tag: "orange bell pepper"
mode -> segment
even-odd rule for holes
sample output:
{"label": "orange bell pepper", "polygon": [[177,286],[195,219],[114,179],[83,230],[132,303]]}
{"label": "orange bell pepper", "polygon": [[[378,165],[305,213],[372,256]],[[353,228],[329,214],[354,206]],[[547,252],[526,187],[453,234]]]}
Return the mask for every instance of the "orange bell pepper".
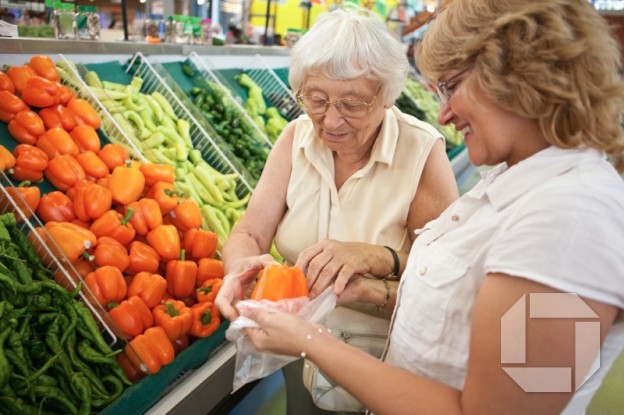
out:
{"label": "orange bell pepper", "polygon": [[146,196],[155,200],[159,205],[163,216],[167,215],[178,205],[179,197],[175,190],[173,183],[164,182],[160,181],[151,186],[148,191]]}
{"label": "orange bell pepper", "polygon": [[69,132],[73,130],[76,126],[76,121],[72,112],[67,108],[61,104],[59,104],[39,110],[39,115],[46,129],[61,128]]}
{"label": "orange bell pepper", "polygon": [[80,152],[91,151],[97,153],[100,149],[100,139],[95,129],[89,125],[84,125],[76,126],[72,131],[71,129],[70,135],[79,148]]}
{"label": "orange bell pepper", "polygon": [[38,138],[35,145],[46,153],[51,161],[56,156],[65,154],[74,155],[78,154],[80,151],[78,147],[71,137],[68,132],[61,128],[53,128],[48,130]]}
{"label": "orange bell pepper", "polygon": [[47,180],[58,190],[65,191],[72,187],[81,180],[86,179],[86,174],[84,170],[74,157],[69,154],[63,154],[55,157],[49,161],[48,166],[44,173]]}
{"label": "orange bell pepper", "polygon": [[179,231],[184,232],[190,229],[199,228],[202,224],[203,216],[199,205],[192,199],[184,199],[183,201],[173,208],[173,210],[169,213],[172,223]]}
{"label": "orange bell pepper", "polygon": [[204,281],[199,288],[196,289],[196,294],[197,302],[201,303],[204,302],[214,302],[218,293],[220,289],[223,284],[223,279],[219,278],[212,278]]}
{"label": "orange bell pepper", "polygon": [[148,272],[138,272],[134,277],[128,287],[127,296],[137,296],[141,297],[147,306],[151,309],[162,303],[167,287],[167,281],[159,274]]}
{"label": "orange bell pepper", "polygon": [[94,264],[99,267],[107,265],[113,266],[117,268],[122,272],[126,270],[129,264],[129,256],[126,247],[120,243],[115,239],[105,236],[103,236],[97,239],[97,243],[95,247],[92,251]]}
{"label": "orange bell pepper", "polygon": [[171,260],[166,263],[166,270],[167,290],[174,298],[184,298],[190,296],[193,292],[195,288],[197,271],[197,263],[191,260],[185,260],[185,252],[182,248],[180,252],[180,256],[179,260]]}
{"label": "orange bell pepper", "polygon": [[44,223],[51,222],[70,222],[76,219],[75,212],[73,206],[73,201],[64,193],[60,191],[51,191],[42,196],[36,212],[39,217]]}
{"label": "orange bell pepper", "polygon": [[63,106],[66,106],[71,100],[76,98],[76,96],[74,92],[68,87],[62,84],[58,83],[60,102]]}
{"label": "orange bell pepper", "polygon": [[120,242],[122,245],[126,246],[134,239],[136,232],[129,219],[133,211],[129,211],[125,216],[119,212],[113,209],[111,209],[98,218],[91,224],[90,229],[97,237],[108,236],[113,238]]}
{"label": "orange bell pepper", "polygon": [[112,196],[110,190],[87,180],[80,180],[73,188],[75,191],[73,201],[74,210],[78,219],[85,222],[98,218],[111,209],[112,203]]}
{"label": "orange bell pepper", "polygon": [[139,169],[143,174],[145,178],[147,186],[151,186],[160,181],[169,183],[173,183],[175,179],[175,169],[173,165],[167,164],[155,164],[147,163],[141,165]]}
{"label": "orange bell pepper", "polygon": [[118,303],[125,299],[127,291],[127,287],[121,271],[117,267],[107,265],[96,269],[85,276],[85,284],[93,295],[93,299],[106,308],[111,303]]}
{"label": "orange bell pepper", "polygon": [[115,167],[125,165],[131,157],[128,152],[122,145],[109,143],[103,146],[97,153],[97,154],[108,167],[111,172]]}
{"label": "orange bell pepper", "polygon": [[203,258],[198,261],[197,282],[197,286],[201,286],[201,284],[207,280],[218,278],[223,279],[224,275],[224,267],[222,261],[218,259],[212,258]]}
{"label": "orange bell pepper", "polygon": [[214,333],[219,328],[220,322],[219,312],[213,302],[203,302],[191,306],[191,311],[193,318],[190,334],[196,337],[201,338],[207,337]]}
{"label": "orange bell pepper", "polygon": [[[14,187],[6,187],[6,191],[14,203],[10,203],[9,200],[4,198],[4,193],[0,193],[0,211],[5,212],[9,211],[16,212],[16,208],[23,214],[26,219],[30,218],[37,208],[40,202],[41,196],[40,189],[36,186],[31,186],[29,181],[25,181]],[[16,218],[19,220],[20,216],[16,214]]]}
{"label": "orange bell pepper", "polygon": [[36,55],[31,57],[27,64],[27,66],[34,70],[37,75],[46,79],[50,81],[56,82],[60,82],[60,76],[57,70],[56,66],[49,56],[45,55]]}
{"label": "orange bell pepper", "polygon": [[308,295],[308,288],[306,279],[302,270],[296,266],[291,267],[286,265],[270,264],[261,270],[255,287],[251,295],[251,299],[258,300],[265,300],[275,301],[287,298],[294,298]]}
{"label": "orange bell pepper", "polygon": [[0,72],[0,91],[4,90],[8,91],[12,93],[15,93],[15,87],[12,80],[11,79],[7,74],[1,71]]}
{"label": "orange bell pepper", "polygon": [[148,232],[146,236],[147,243],[158,252],[162,259],[169,260],[173,260],[179,258],[181,249],[181,244],[179,235],[175,226],[163,224]]}
{"label": "orange bell pepper", "polygon": [[160,263],[160,257],[157,251],[148,244],[134,239],[129,246],[129,265],[126,271],[129,274],[136,274],[140,272],[146,272],[153,273],[158,270]]}
{"label": "orange bell pepper", "polygon": [[96,245],[96,236],[90,231],[74,224],[69,222],[60,222],[50,221],[45,224],[45,229],[48,231],[49,235],[55,242],[67,259],[72,263],[79,259],[83,254]]}
{"label": "orange bell pepper", "polygon": [[27,105],[19,97],[12,93],[7,90],[0,90],[0,120],[8,124],[15,116],[18,113],[29,109]]}
{"label": "orange bell pepper", "polygon": [[12,173],[14,167],[16,163],[16,158],[11,151],[10,152],[7,148],[0,144],[0,171],[8,171],[8,173]]}
{"label": "orange bell pepper", "polygon": [[138,200],[144,191],[145,185],[145,178],[138,168],[123,166],[117,166],[112,171],[109,183],[109,187],[114,201],[122,205],[127,205]]}
{"label": "orange bell pepper", "polygon": [[[92,151],[85,151],[73,156],[76,160],[81,166],[85,172],[87,179],[94,182],[98,180],[108,176],[110,172],[108,168],[104,162]],[[108,185],[102,185],[102,187],[108,188]]]}
{"label": "orange bell pepper", "polygon": [[150,231],[162,224],[162,216],[159,205],[154,199],[147,198],[143,198],[135,202],[128,204],[125,208],[126,212],[129,209],[133,209],[134,212],[130,219],[130,220],[138,235],[145,235]]}
{"label": "orange bell pepper", "polygon": [[188,335],[184,335],[177,339],[172,342],[176,355],[178,354],[188,347],[190,343],[189,337]]}
{"label": "orange bell pepper", "polygon": [[81,125],[85,124],[89,125],[95,129],[99,128],[101,124],[100,118],[96,111],[89,102],[83,99],[78,98],[74,98],[67,103],[67,107],[72,111],[76,120],[77,125]]}
{"label": "orange bell pepper", "polygon": [[49,163],[49,159],[47,155],[44,151],[34,146],[26,144],[19,144],[14,148],[13,153],[16,159],[16,161],[11,174],[12,178],[17,181],[23,181],[28,180],[32,182],[39,182],[43,180],[44,172],[47,168]]}
{"label": "orange bell pepper", "polygon": [[25,65],[21,66],[12,66],[7,69],[6,73],[12,81],[16,92],[20,94],[25,87],[29,79],[36,75],[35,71],[31,68]]}
{"label": "orange bell pepper", "polygon": [[8,124],[8,132],[14,139],[20,143],[33,145],[37,143],[38,138],[46,132],[46,129],[42,120],[37,113],[30,110],[26,110],[18,113],[15,116]]}
{"label": "orange bell pepper", "polygon": [[172,362],[175,356],[173,346],[166,333],[162,327],[156,326],[147,329],[144,333],[137,336],[133,339],[125,346],[124,350],[131,362],[142,371],[151,374],[156,374],[163,366]]}
{"label": "orange bell pepper", "polygon": [[197,259],[212,257],[216,254],[218,242],[218,235],[214,232],[196,228],[185,231],[182,241],[182,246],[190,257]]}
{"label": "orange bell pepper", "polygon": [[32,107],[43,108],[58,104],[60,101],[60,95],[57,83],[46,79],[40,76],[35,75],[28,80],[25,87],[21,90],[21,97],[24,102]]}
{"label": "orange bell pepper", "polygon": [[131,339],[142,333],[147,329],[153,326],[153,319],[152,312],[141,298],[137,296],[129,296],[127,300],[122,301],[118,305],[114,305],[109,311],[109,315],[113,321],[127,339]]}
{"label": "orange bell pepper", "polygon": [[192,314],[190,308],[186,306],[184,302],[177,300],[169,300],[162,304],[158,305],[152,309],[152,312],[155,326],[162,327],[170,340],[173,341],[189,333],[192,325]]}

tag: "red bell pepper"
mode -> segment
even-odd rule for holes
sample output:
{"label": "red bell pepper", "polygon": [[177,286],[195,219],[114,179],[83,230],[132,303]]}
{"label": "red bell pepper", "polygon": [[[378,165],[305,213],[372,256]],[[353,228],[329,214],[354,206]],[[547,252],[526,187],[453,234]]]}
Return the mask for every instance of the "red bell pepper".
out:
{"label": "red bell pepper", "polygon": [[86,179],[86,174],[84,170],[74,157],[68,154],[63,154],[55,157],[49,161],[48,166],[44,173],[47,180],[58,190],[65,191],[72,187],[81,180]]}
{"label": "red bell pepper", "polygon": [[207,337],[214,333],[219,328],[220,322],[219,312],[213,302],[203,302],[191,306],[191,311],[193,318],[190,334],[196,337],[202,338]]}
{"label": "red bell pepper", "polygon": [[177,300],[169,300],[162,304],[158,305],[151,310],[154,318],[154,325],[157,326],[162,327],[170,340],[173,341],[190,332],[192,324],[192,314],[190,308],[186,306],[184,302]]}
{"label": "red bell pepper", "polygon": [[153,318],[152,313],[143,300],[137,296],[131,296],[126,300],[122,301],[118,305],[114,305],[109,311],[109,315],[113,321],[127,339],[131,339],[142,333],[147,329],[153,326]]}
{"label": "red bell pepper", "polygon": [[20,143],[25,144],[35,145],[39,137],[43,135],[46,131],[46,129],[42,120],[37,113],[30,110],[26,110],[18,113],[15,116],[8,124],[8,132],[14,139]]}
{"label": "red bell pepper", "polygon": [[134,277],[128,287],[127,296],[137,296],[141,297],[147,306],[151,309],[155,307],[161,303],[167,290],[167,281],[159,274],[148,272],[138,272]]}
{"label": "red bell pepper", "polygon": [[55,222],[70,222],[76,219],[75,212],[73,206],[73,202],[64,192],[58,191],[51,191],[42,196],[36,212],[40,219],[45,223],[52,221]]}

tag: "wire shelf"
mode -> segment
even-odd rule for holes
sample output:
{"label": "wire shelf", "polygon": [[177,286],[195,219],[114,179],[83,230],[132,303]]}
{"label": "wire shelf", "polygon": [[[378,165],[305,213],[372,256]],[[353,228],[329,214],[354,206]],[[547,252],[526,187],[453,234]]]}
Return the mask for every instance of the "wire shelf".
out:
{"label": "wire shelf", "polygon": [[133,56],[126,68],[126,73],[140,77],[143,81],[141,92],[149,94],[156,92],[161,93],[170,104],[177,117],[187,120],[190,124],[190,135],[194,148],[199,150],[206,161],[217,170],[224,174],[238,174],[236,192],[238,196],[242,197],[253,190],[254,181],[250,175],[227,149],[223,143],[217,142],[215,136],[209,133],[210,128],[205,121],[198,116],[199,113],[184,92],[178,87],[176,83],[159,64],[151,64],[144,55],[139,52]]}
{"label": "wire shelf", "polygon": [[250,65],[244,70],[258,86],[262,89],[266,99],[277,108],[281,115],[290,121],[296,118],[304,112],[297,103],[296,98],[292,91],[280,78],[264,59],[261,55],[256,54]]}

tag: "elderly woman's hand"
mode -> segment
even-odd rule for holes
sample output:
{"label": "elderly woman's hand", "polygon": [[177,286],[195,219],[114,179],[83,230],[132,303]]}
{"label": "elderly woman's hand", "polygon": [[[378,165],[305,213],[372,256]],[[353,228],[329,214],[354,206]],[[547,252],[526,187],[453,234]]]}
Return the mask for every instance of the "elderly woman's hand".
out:
{"label": "elderly woman's hand", "polygon": [[230,268],[228,274],[224,276],[223,283],[215,300],[215,304],[223,316],[229,320],[233,320],[239,315],[234,306],[234,302],[245,299],[259,271],[269,264],[276,263],[275,259],[270,255],[266,254],[264,255],[243,258],[236,260]]}
{"label": "elderly woman's hand", "polygon": [[334,283],[334,292],[339,296],[352,278],[359,277],[372,271],[371,260],[374,256],[373,252],[373,245],[363,243],[345,242],[325,239],[302,251],[299,256],[296,265],[305,271],[310,291],[310,298],[314,298],[321,293],[330,285]]}

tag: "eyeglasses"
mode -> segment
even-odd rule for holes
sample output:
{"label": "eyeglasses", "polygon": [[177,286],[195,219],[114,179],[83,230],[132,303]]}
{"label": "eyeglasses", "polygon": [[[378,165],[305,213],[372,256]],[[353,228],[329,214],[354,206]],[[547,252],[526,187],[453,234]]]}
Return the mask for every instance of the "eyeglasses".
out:
{"label": "eyeglasses", "polygon": [[347,118],[352,118],[356,119],[365,117],[370,111],[375,100],[382,88],[376,94],[369,103],[363,101],[346,98],[330,101],[322,97],[315,95],[301,95],[299,92],[296,96],[298,104],[310,115],[317,115],[324,114],[328,109],[330,105],[334,105],[339,114]]}
{"label": "eyeglasses", "polygon": [[472,67],[468,67],[446,80],[440,82],[436,84],[436,91],[439,98],[441,102],[445,103],[449,101],[455,91],[457,85],[461,82],[460,77],[467,72],[472,69]]}

